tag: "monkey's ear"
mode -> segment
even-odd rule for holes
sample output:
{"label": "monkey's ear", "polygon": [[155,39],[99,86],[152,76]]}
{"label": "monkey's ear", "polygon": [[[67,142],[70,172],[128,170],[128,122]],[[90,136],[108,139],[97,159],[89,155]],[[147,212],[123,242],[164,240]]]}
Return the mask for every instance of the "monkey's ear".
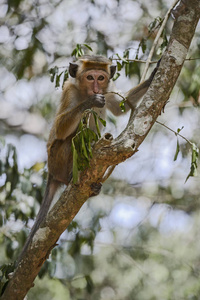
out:
{"label": "monkey's ear", "polygon": [[69,73],[71,77],[75,78],[76,76],[77,71],[78,69],[78,65],[74,63],[70,63],[69,66]]}
{"label": "monkey's ear", "polygon": [[116,66],[115,65],[111,65],[110,68],[110,79],[113,77],[116,71]]}

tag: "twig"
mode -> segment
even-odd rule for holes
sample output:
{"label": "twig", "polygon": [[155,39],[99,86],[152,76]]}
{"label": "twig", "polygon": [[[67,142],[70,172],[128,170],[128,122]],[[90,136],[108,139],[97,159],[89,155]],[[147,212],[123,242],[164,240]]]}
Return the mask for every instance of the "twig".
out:
{"label": "twig", "polygon": [[189,61],[196,60],[200,59],[200,57],[196,57],[198,58],[191,58],[185,59],[185,61]]}
{"label": "twig", "polygon": [[[146,60],[132,59],[126,59],[127,62],[135,62],[146,63]],[[118,61],[123,60],[119,58],[112,58],[112,62],[113,60]],[[157,61],[151,61],[148,63],[152,64],[157,63]]]}
{"label": "twig", "polygon": [[[147,63],[147,61],[146,60],[132,59],[126,59],[127,62],[136,62],[143,63]],[[191,58],[185,59],[185,61],[189,61],[196,60],[200,59],[200,57],[196,57],[198,58]],[[58,67],[57,65],[58,69],[68,69],[68,66],[60,66]],[[112,62],[113,60],[115,61],[119,61],[122,59],[118,58],[112,58]],[[159,61],[149,61],[149,64],[154,64],[158,62]],[[49,69],[48,71],[45,73],[49,73]]]}
{"label": "twig", "polygon": [[122,98],[124,100],[122,101],[127,101],[127,98],[120,94],[120,93],[112,91],[109,91],[104,94],[109,94],[110,93],[115,94]]}
{"label": "twig", "polygon": [[147,71],[149,67],[150,62],[152,58],[154,51],[158,43],[158,41],[160,37],[167,22],[172,10],[176,5],[179,1],[180,0],[175,0],[174,2],[166,14],[164,18],[161,26],[157,34],[151,49],[148,57],[147,60],[144,71],[141,78],[141,82],[144,81]]}
{"label": "twig", "polygon": [[171,131],[177,136],[177,135],[184,139],[184,140],[192,146],[192,142],[190,141],[186,138],[177,132],[170,128],[164,124],[158,121],[155,122],[161,125]]}

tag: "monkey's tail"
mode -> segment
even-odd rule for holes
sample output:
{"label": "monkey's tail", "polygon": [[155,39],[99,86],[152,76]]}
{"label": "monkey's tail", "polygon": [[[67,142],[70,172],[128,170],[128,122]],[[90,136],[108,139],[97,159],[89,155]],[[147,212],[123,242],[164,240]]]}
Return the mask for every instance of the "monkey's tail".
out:
{"label": "monkey's tail", "polygon": [[47,215],[54,196],[57,190],[60,185],[60,182],[53,179],[53,178],[49,173],[49,175],[45,192],[41,205],[40,209],[38,213],[34,224],[28,237],[24,246],[17,262],[17,264],[18,264],[26,251],[40,225]]}

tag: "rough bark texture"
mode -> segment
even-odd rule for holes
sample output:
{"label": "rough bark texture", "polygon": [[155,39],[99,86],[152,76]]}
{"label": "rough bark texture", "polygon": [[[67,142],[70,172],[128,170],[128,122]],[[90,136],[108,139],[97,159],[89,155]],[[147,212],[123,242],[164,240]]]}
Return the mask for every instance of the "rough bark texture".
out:
{"label": "rough bark texture", "polygon": [[200,16],[200,0],[182,0],[179,5],[174,14],[176,18],[174,24],[168,47],[163,56],[157,73],[150,87],[141,104],[131,116],[126,129],[114,140],[110,134],[106,134],[102,139],[98,141],[94,148],[93,157],[90,168],[80,174],[79,183],[75,185],[71,184],[67,187],[59,200],[50,211],[46,219],[41,225],[34,238],[32,243],[19,264],[2,297],[2,300],[22,300],[33,285],[33,282],[43,264],[49,255],[63,231],[67,228],[84,203],[92,194],[91,184],[95,182],[101,182],[103,176],[109,166],[118,164],[124,161],[135,153],[140,145],[147,135],[166,103],[178,77],[185,59]]}

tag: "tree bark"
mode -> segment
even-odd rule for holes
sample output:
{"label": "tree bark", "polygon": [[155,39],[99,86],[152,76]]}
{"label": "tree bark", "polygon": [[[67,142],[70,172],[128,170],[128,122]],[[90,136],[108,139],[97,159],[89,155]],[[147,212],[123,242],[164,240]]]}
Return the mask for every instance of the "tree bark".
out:
{"label": "tree bark", "polygon": [[94,183],[100,183],[105,173],[109,166],[118,164],[124,161],[135,153],[145,138],[166,104],[179,75],[185,59],[200,16],[200,0],[182,0],[174,12],[175,20],[168,46],[163,56],[158,70],[151,85],[142,102],[136,110],[132,113],[126,128],[116,139],[113,139],[111,134],[105,134],[103,138],[96,143],[93,150],[93,157],[90,164],[90,167],[80,174],[78,184],[70,184],[63,193],[58,201],[51,210],[35,235],[31,244],[22,258],[18,266],[9,282],[1,299],[4,300],[22,300],[33,285],[33,282],[39,271],[42,265],[48,257],[51,251],[55,246],[60,236],[66,229],[87,199],[92,195],[92,190],[91,185]]}

